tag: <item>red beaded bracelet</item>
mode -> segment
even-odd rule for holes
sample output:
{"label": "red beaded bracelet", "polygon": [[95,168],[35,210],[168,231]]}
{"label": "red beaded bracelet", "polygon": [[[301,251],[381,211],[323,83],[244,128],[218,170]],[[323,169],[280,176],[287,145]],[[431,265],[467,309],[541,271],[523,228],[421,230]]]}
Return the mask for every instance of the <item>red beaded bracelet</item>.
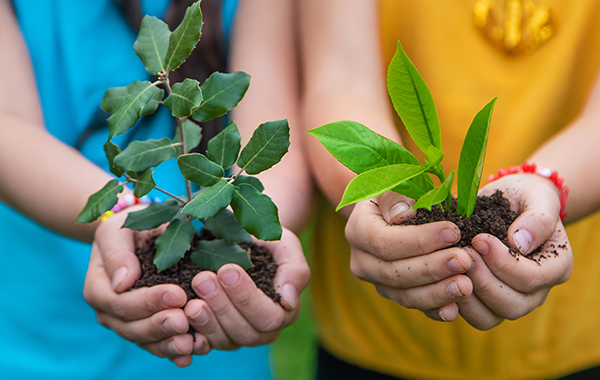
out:
{"label": "red beaded bracelet", "polygon": [[130,206],[141,203],[145,204],[149,204],[153,202],[157,203],[161,203],[161,201],[158,197],[153,200],[146,196],[139,198],[136,197],[131,194],[125,194],[122,198],[118,200],[117,205],[113,206],[111,210],[107,211],[102,215],[100,219],[102,222],[106,220],[115,214]]}
{"label": "red beaded bracelet", "polygon": [[559,176],[558,172],[545,167],[538,166],[532,163],[524,163],[520,166],[512,166],[505,170],[500,168],[497,175],[490,175],[488,179],[491,182],[507,175],[524,172],[525,173],[532,173],[547,178],[552,181],[559,190],[561,207],[560,210],[560,217],[562,221],[566,216],[566,210],[565,212],[567,198],[569,193],[569,188],[564,183],[564,178]]}

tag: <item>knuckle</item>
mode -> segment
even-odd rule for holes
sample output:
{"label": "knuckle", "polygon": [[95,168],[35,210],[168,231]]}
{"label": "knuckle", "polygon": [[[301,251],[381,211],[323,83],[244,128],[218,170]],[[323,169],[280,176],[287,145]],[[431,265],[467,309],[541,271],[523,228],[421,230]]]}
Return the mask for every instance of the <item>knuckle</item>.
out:
{"label": "knuckle", "polygon": [[268,317],[270,318],[261,319],[257,328],[261,332],[270,333],[279,330],[283,325],[286,319],[274,314],[273,314]]}
{"label": "knuckle", "polygon": [[235,340],[235,344],[239,345],[240,346],[254,346],[258,345],[260,341],[260,337],[258,333],[254,331],[246,331],[248,332],[244,332],[238,336]]}
{"label": "knuckle", "polygon": [[351,257],[350,264],[350,268],[353,275],[360,279],[364,281],[367,281],[366,275],[365,271],[363,267],[359,262],[361,260],[358,260],[355,254],[352,254]]}
{"label": "knuckle", "polygon": [[115,317],[119,319],[124,320],[126,319],[127,313],[125,309],[121,303],[116,301],[117,300],[113,300],[111,303],[111,309]]}

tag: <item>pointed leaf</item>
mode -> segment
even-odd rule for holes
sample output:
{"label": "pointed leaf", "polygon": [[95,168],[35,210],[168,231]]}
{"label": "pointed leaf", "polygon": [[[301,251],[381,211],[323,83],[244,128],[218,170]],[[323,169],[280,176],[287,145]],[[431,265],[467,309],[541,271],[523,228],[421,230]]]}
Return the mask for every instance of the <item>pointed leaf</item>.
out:
{"label": "pointed leaf", "polygon": [[[125,132],[135,125],[141,116],[154,112],[158,103],[151,101],[159,95],[162,97],[162,90],[158,88],[151,83],[147,81],[141,84],[136,86],[138,89],[126,96],[122,104],[114,114],[108,118],[109,132],[109,140],[115,136]],[[109,108],[113,107],[112,103]]]}
{"label": "pointed leaf", "polygon": [[118,201],[117,195],[123,191],[123,186],[119,184],[119,180],[113,179],[106,184],[101,190],[90,196],[84,208],[78,216],[76,222],[79,223],[91,223],[100,217],[104,213],[112,208]]}
{"label": "pointed leaf", "polygon": [[203,187],[208,187],[213,185],[220,181],[225,174],[223,168],[217,164],[209,160],[208,158],[201,154],[195,153],[187,154],[179,156],[177,162],[183,177]]}
{"label": "pointed leaf", "polygon": [[249,86],[250,80],[250,76],[243,72],[240,71],[232,73],[223,73],[215,72],[203,83],[201,87],[204,99],[200,106],[193,114],[193,118],[202,122],[210,120],[223,115],[236,106],[245,94]]}
{"label": "pointed leaf", "polygon": [[[146,88],[149,82],[135,81],[131,85],[123,87],[117,87],[109,88],[105,93],[101,105],[101,109],[111,114],[116,113],[123,104],[126,98],[133,93],[141,89]],[[144,108],[142,115],[152,114],[158,105],[158,101],[162,99],[163,90],[159,90],[149,103]],[[161,94],[160,99],[156,99],[158,94]]]}
{"label": "pointed leaf", "polygon": [[104,149],[109,165],[109,169],[115,176],[119,177],[125,174],[123,170],[114,165],[114,159],[121,151],[119,146],[109,141],[104,144]]}
{"label": "pointed leaf", "polygon": [[[202,133],[201,135],[202,128],[191,120],[187,119],[183,121],[183,126],[185,138],[186,148],[184,153],[186,153],[198,146],[202,138]],[[175,137],[172,143],[179,143],[181,140],[179,129],[177,128]],[[181,155],[181,148],[176,146],[177,155]]]}
{"label": "pointed leaf", "polygon": [[130,176],[137,180],[134,183],[134,196],[140,198],[149,193],[156,185],[153,176],[153,169],[150,168],[146,170],[147,171],[130,173]]}
{"label": "pointed leaf", "polygon": [[282,233],[282,228],[279,220],[277,207],[267,195],[261,193],[251,185],[246,184],[242,184],[238,187],[235,187],[235,192],[231,204],[236,218],[240,223],[244,229],[259,239],[267,241],[280,240]]}
{"label": "pointed leaf", "polygon": [[144,171],[150,167],[154,167],[167,160],[176,156],[176,150],[173,146],[171,140],[167,138],[163,138],[159,140],[133,141],[125,150],[115,157],[114,164],[125,171]]}
{"label": "pointed leaf", "polygon": [[183,82],[177,83],[173,85],[171,94],[165,99],[164,105],[171,110],[174,117],[187,117],[191,115],[193,110],[199,106],[203,98],[198,81],[186,77]]}
{"label": "pointed leaf", "polygon": [[271,167],[280,161],[283,156],[288,150],[290,144],[289,139],[289,126],[287,120],[279,120],[261,124],[254,132],[248,143],[243,149],[237,162],[238,166],[249,174],[257,174]]}
{"label": "pointed leaf", "polygon": [[202,192],[193,199],[183,208],[182,212],[195,218],[200,219],[208,218],[214,216],[230,204],[233,196],[234,189],[233,185],[224,180],[220,180],[216,184]]}
{"label": "pointed leaf", "polygon": [[252,186],[260,192],[264,192],[264,187],[260,180],[259,179],[255,177],[239,175],[234,181],[232,185],[239,186],[243,183],[248,184]]}
{"label": "pointed leaf", "polygon": [[142,210],[129,213],[125,223],[124,223],[123,228],[128,228],[134,230],[142,231],[156,228],[161,225],[170,221],[180,212],[181,206],[178,202],[172,199],[168,199],[162,203],[152,203],[146,208]]}
{"label": "pointed leaf", "polygon": [[191,257],[192,262],[199,267],[217,272],[221,266],[231,263],[239,265],[245,270],[246,270],[254,266],[250,259],[250,253],[242,248],[237,244],[233,242],[229,242],[222,240],[214,240],[210,241],[202,241],[198,242],[196,249],[192,254]]}
{"label": "pointed leaf", "polygon": [[417,202],[413,205],[412,209],[425,208],[431,210],[432,205],[440,204],[447,198],[451,191],[452,184],[454,179],[454,171],[452,171],[441,186],[430,191],[417,200]]}
{"label": "pointed leaf", "polygon": [[432,145],[442,151],[440,124],[433,99],[425,82],[398,42],[397,51],[388,68],[387,83],[389,94],[395,109],[413,140],[422,152],[427,152],[427,148]]}
{"label": "pointed leaf", "polygon": [[154,263],[157,267],[157,271],[159,272],[176,264],[184,255],[186,251],[190,249],[190,245],[195,232],[194,228],[191,221],[182,221],[179,219],[174,219],[169,225],[163,234],[157,238],[155,243],[157,251],[156,255],[154,259]]}
{"label": "pointed leaf", "polygon": [[241,146],[241,138],[239,131],[235,122],[231,122],[228,127],[227,127],[210,140],[207,147],[207,156],[214,162],[218,164],[225,169],[230,168],[237,160]]}
{"label": "pointed leaf", "polygon": [[216,236],[227,241],[236,242],[246,241],[251,242],[252,240],[251,236],[245,231],[241,225],[235,218],[233,213],[227,209],[225,209],[212,218],[208,218],[203,221],[204,225]]}
{"label": "pointed leaf", "polygon": [[466,135],[461,152],[458,169],[458,174],[457,183],[458,187],[457,200],[457,212],[462,215],[467,217],[471,215],[474,209],[482,173],[492,113],[497,98],[494,98],[476,115]]}
{"label": "pointed leaf", "polygon": [[203,21],[199,0],[186,9],[183,20],[175,30],[170,34],[168,47],[164,62],[167,70],[175,70],[185,61],[197,44],[200,38]]}
{"label": "pointed leaf", "polygon": [[146,69],[150,74],[155,75],[165,69],[163,65],[169,42],[170,29],[163,21],[155,17],[146,15],[142,18],[139,34],[134,46],[134,51],[140,58]]}

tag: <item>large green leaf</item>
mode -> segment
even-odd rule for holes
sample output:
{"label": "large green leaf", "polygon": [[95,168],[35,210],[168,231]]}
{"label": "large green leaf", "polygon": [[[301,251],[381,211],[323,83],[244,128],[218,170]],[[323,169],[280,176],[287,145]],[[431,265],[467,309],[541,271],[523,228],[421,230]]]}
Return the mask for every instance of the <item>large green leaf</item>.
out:
{"label": "large green leaf", "polygon": [[239,265],[245,270],[253,267],[254,266],[250,258],[250,253],[242,248],[237,244],[233,242],[229,242],[222,240],[214,240],[210,241],[202,241],[198,242],[196,249],[192,254],[191,257],[192,262],[199,267],[217,272],[223,265],[231,263]]}
{"label": "large green leaf", "polygon": [[[162,97],[163,90],[158,88],[148,81],[145,81],[138,85],[136,90],[126,96],[122,104],[114,114],[108,118],[109,134],[109,140],[115,136],[124,133],[136,124],[140,117],[154,112],[158,104],[151,100]],[[109,102],[111,110],[114,102]],[[116,98],[114,103],[117,104]]]}
{"label": "large green leaf", "polygon": [[106,184],[102,189],[90,196],[84,208],[78,216],[76,222],[79,223],[91,223],[100,217],[104,213],[112,208],[118,201],[117,195],[123,191],[123,186],[119,184],[119,180],[113,179]]}
{"label": "large green leaf", "polygon": [[183,208],[182,212],[195,218],[200,219],[208,218],[214,216],[230,204],[231,202],[234,191],[233,185],[224,180],[221,180],[214,185],[203,191],[193,199]]}
{"label": "large green leaf", "polygon": [[234,164],[238,157],[241,146],[241,138],[239,131],[235,122],[231,122],[228,127],[227,127],[210,140],[207,147],[207,156],[214,162],[218,164],[225,169],[229,168]]}
{"label": "large green leaf", "polygon": [[193,110],[199,106],[203,98],[198,81],[186,77],[183,82],[177,83],[173,85],[171,94],[165,99],[164,104],[167,108],[171,110],[174,117],[187,117],[191,115]]}
{"label": "large green leaf", "polygon": [[250,185],[246,184],[242,184],[238,187],[236,186],[231,203],[235,216],[244,229],[259,239],[267,241],[280,240],[282,233],[282,228],[279,220],[277,207],[267,195],[260,193],[257,189]]}
{"label": "large green leaf", "polygon": [[200,38],[203,21],[199,0],[186,9],[183,20],[175,30],[170,34],[168,47],[164,62],[167,70],[175,70],[185,61],[197,44]]}
{"label": "large green leaf", "polygon": [[452,171],[441,186],[433,189],[427,193],[417,200],[417,202],[413,205],[413,209],[425,208],[431,210],[432,205],[440,204],[447,198],[451,191],[452,184],[454,179],[454,171]]}
{"label": "large green leaf", "polygon": [[210,120],[223,115],[236,106],[245,94],[249,86],[250,80],[250,76],[244,72],[224,73],[214,72],[202,85],[202,90],[204,99],[200,106],[193,114],[193,118],[202,122]]}
{"label": "large green leaf", "polygon": [[109,165],[109,169],[115,176],[119,177],[125,174],[123,170],[114,165],[114,159],[121,151],[119,146],[109,141],[104,144],[104,149]]}
{"label": "large green leaf", "polygon": [[214,185],[222,179],[225,173],[221,166],[211,161],[203,155],[198,153],[193,153],[189,154],[185,154],[178,157],[177,162],[183,177],[203,187],[208,187]]}
{"label": "large green leaf", "polygon": [[233,185],[238,186],[239,186],[243,183],[249,184],[255,188],[260,192],[264,192],[264,187],[260,180],[258,178],[249,176],[240,175],[234,180]]}
{"label": "large green leaf", "polygon": [[288,150],[290,144],[289,139],[289,126],[287,120],[279,120],[261,124],[254,132],[248,143],[243,149],[237,162],[238,166],[249,174],[257,174],[271,167],[280,161],[283,156]]}
{"label": "large green leaf", "polygon": [[178,202],[172,199],[168,199],[162,203],[152,203],[146,208],[142,210],[129,213],[123,228],[128,228],[134,230],[142,231],[156,228],[161,225],[170,221],[180,212],[181,206]]}
{"label": "large green leaf", "polygon": [[224,209],[214,217],[203,220],[204,225],[216,236],[227,241],[236,242],[246,241],[251,242],[252,240],[251,236],[245,231],[241,225],[235,218],[233,213],[227,209]]}
{"label": "large green leaf", "polygon": [[482,173],[492,113],[497,98],[494,98],[476,115],[466,135],[461,152],[458,169],[457,184],[457,212],[462,215],[467,217],[471,215],[474,209]]}
{"label": "large green leaf", "polygon": [[175,157],[177,152],[170,139],[166,138],[157,140],[135,141],[131,142],[125,150],[115,157],[114,164],[125,171],[144,171],[150,167],[154,167],[167,160]]}
{"label": "large green leaf", "polygon": [[433,99],[425,82],[398,42],[398,48],[388,68],[387,81],[388,91],[395,109],[413,140],[422,152],[426,152],[430,144],[442,151],[440,124]]}
{"label": "large green leaf", "polygon": [[153,177],[153,169],[150,168],[142,172],[138,172],[128,173],[137,181],[134,184],[134,196],[140,198],[149,193],[153,189],[155,188],[156,184]]}
{"label": "large green leaf", "polygon": [[157,238],[155,243],[157,251],[156,255],[154,259],[154,263],[157,267],[157,271],[159,272],[176,264],[184,255],[186,251],[190,249],[190,245],[195,232],[194,228],[191,221],[182,221],[179,219],[174,219],[169,225],[163,234]]}
{"label": "large green leaf", "polygon": [[146,15],[142,18],[139,34],[134,46],[134,51],[140,58],[146,69],[150,74],[155,75],[160,72],[165,70],[164,61],[169,42],[170,29],[163,21],[155,17]]}
{"label": "large green leaf", "polygon": [[[192,149],[198,146],[202,138],[201,127],[192,121],[186,118],[183,123],[183,127],[185,139],[186,148],[183,153],[187,153]],[[176,134],[173,140],[173,144],[178,143],[182,140],[181,139],[179,128],[176,130]],[[177,155],[182,154],[180,147],[176,147]]]}
{"label": "large green leaf", "polygon": [[[101,105],[101,109],[111,114],[116,113],[123,104],[128,96],[141,89],[146,88],[149,82],[135,81],[130,85],[123,87],[117,87],[109,88],[105,93]],[[142,116],[151,114],[155,111],[159,103],[162,99],[163,91],[155,91],[154,95],[151,99],[143,108],[141,114]]]}

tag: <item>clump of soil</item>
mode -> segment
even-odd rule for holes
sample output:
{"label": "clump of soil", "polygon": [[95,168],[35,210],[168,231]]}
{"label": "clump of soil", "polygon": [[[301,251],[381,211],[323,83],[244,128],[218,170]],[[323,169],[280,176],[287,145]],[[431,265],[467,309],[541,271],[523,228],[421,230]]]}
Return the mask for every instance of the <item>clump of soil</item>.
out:
{"label": "clump of soil", "polygon": [[[202,229],[200,234],[196,234],[192,241],[191,247],[177,264],[158,273],[153,261],[156,251],[154,243],[158,235],[148,239],[147,243],[136,249],[136,254],[141,263],[142,275],[133,288],[137,288],[162,284],[176,284],[185,290],[188,300],[198,298],[191,285],[192,278],[198,273],[206,269],[199,267],[192,263],[191,257],[199,240],[214,240],[215,236],[208,229]],[[254,266],[246,271],[258,287],[275,302],[279,302],[281,295],[274,290],[273,282],[278,266],[269,250],[264,247],[248,242],[238,243],[244,249],[250,248],[250,257]]]}

